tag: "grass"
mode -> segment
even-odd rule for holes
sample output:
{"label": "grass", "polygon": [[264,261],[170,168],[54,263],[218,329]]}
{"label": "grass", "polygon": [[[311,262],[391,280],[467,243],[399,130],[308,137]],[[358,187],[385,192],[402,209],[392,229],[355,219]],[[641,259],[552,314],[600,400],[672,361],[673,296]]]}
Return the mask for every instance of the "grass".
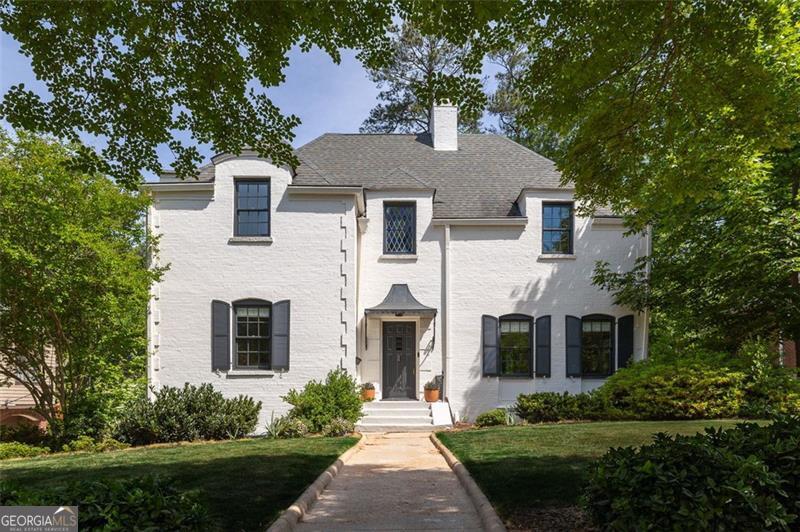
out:
{"label": "grass", "polygon": [[468,469],[501,516],[506,520],[521,521],[520,517],[533,509],[577,505],[591,463],[612,447],[640,445],[650,442],[653,434],[660,432],[694,434],[709,426],[724,427],[735,425],[739,420],[697,421],[653,422],[608,422],[501,427],[457,432],[441,432],[436,435],[458,458]]}
{"label": "grass", "polygon": [[355,437],[339,438],[308,438],[288,440],[253,439],[226,442],[198,443],[166,447],[151,447],[96,454],[74,454],[0,462],[0,480],[22,483],[27,487],[50,486],[76,480],[92,480],[129,477],[151,474],[174,478],[178,487],[197,492],[222,530],[252,530],[265,528],[301,494],[303,490],[343,452],[357,442]]}

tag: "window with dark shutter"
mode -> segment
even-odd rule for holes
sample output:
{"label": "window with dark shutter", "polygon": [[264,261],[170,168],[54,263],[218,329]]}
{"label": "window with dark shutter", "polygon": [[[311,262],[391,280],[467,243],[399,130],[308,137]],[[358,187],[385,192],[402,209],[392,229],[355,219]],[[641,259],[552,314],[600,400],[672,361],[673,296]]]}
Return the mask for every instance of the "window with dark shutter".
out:
{"label": "window with dark shutter", "polygon": [[262,180],[242,179],[235,181],[235,202],[236,206],[235,217],[235,236],[270,236],[270,180]]}
{"label": "window with dark shutter", "polygon": [[551,373],[551,316],[543,316],[536,319],[535,325],[536,329],[535,335],[536,341],[535,368],[536,377],[550,377]]}
{"label": "window with dark shutter", "polygon": [[632,360],[634,348],[634,315],[627,315],[618,319],[618,346],[617,350],[618,362],[618,368],[623,368],[628,366]]}
{"label": "window with dark shutter", "polygon": [[484,376],[497,376],[499,368],[499,358],[498,354],[499,340],[499,322],[498,318],[492,316],[484,315],[482,318],[482,363]]}
{"label": "window with dark shutter", "polygon": [[543,226],[542,241],[542,254],[573,254],[573,207],[572,203],[557,203],[545,202],[543,205],[542,228]]}
{"label": "window with dark shutter", "polygon": [[533,356],[532,317],[516,314],[499,317],[500,337],[499,349],[500,359],[500,376],[530,376]]}
{"label": "window with dark shutter", "polygon": [[234,364],[237,369],[270,369],[272,365],[271,356],[271,304],[266,301],[249,299],[234,303],[234,329],[235,333],[234,346]]}
{"label": "window with dark shutter", "polygon": [[288,371],[290,366],[290,300],[276,301],[272,306],[272,370]]}
{"label": "window with dark shutter", "polygon": [[581,319],[573,316],[566,316],[566,325],[565,329],[566,335],[566,375],[569,377],[581,377]]}
{"label": "window with dark shutter", "polygon": [[416,203],[410,203],[384,202],[384,254],[412,254],[416,253]]}
{"label": "window with dark shutter", "polygon": [[226,371],[230,369],[230,305],[226,302],[214,300],[212,306],[212,370],[217,371]]}

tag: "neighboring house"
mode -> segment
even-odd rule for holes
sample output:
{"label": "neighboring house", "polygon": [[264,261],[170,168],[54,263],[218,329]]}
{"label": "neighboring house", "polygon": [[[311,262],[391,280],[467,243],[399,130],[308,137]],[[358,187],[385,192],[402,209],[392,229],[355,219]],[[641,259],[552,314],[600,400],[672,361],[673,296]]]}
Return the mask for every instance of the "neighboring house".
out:
{"label": "neighboring house", "polygon": [[[28,389],[18,379],[24,378],[21,374],[15,372],[17,378],[0,379],[0,424],[10,426],[22,423],[36,424],[42,429],[47,428],[47,421],[38,413],[34,409],[36,405],[34,400]],[[46,347],[46,360],[50,367],[55,367],[56,358],[52,348]]]}
{"label": "neighboring house", "polygon": [[299,168],[278,167],[252,153],[216,155],[200,172],[199,181],[179,182],[171,174],[147,186],[154,199],[148,218],[150,231],[160,236],[160,264],[170,265],[162,281],[154,286],[149,321],[149,379],[152,386],[210,383],[227,395],[247,394],[263,402],[262,421],[289,409],[280,397],[339,366],[376,387],[378,399],[421,399],[424,383],[437,379],[456,419],[471,419],[487,409],[512,403],[519,393],[536,391],[579,392],[594,389],[620,366],[646,356],[647,317],[613,304],[611,295],[590,283],[595,262],[603,259],[619,270],[629,270],[648,245],[644,236],[625,236],[622,220],[606,212],[588,218],[577,213],[572,188],[562,186],[553,162],[499,135],[457,134],[457,109],[451,106],[435,107],[431,135],[326,134],[298,149]]}
{"label": "neighboring house", "polygon": [[42,428],[46,427],[47,423],[41,415],[34,411],[35,405],[34,401],[31,395],[23,385],[16,381],[7,382],[0,385],[0,424],[7,426],[11,426],[23,423],[35,424]]}
{"label": "neighboring house", "polygon": [[791,368],[797,368],[797,348],[795,342],[790,340],[783,340],[778,343],[779,362],[781,366]]}

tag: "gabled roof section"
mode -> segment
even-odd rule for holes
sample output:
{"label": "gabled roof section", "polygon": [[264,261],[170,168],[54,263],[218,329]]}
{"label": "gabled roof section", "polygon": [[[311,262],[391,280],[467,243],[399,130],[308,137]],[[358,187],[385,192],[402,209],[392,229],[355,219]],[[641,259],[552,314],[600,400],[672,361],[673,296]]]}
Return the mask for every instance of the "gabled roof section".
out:
{"label": "gabled roof section", "polygon": [[459,134],[458,151],[434,151],[428,134],[325,134],[295,151],[300,163],[293,180],[294,185],[321,185],[362,186],[366,189],[406,188],[435,189],[434,218],[491,218],[520,215],[515,200],[524,187],[561,188],[561,177],[553,162],[502,136],[487,134]]}
{"label": "gabled roof section", "polygon": [[372,189],[435,189],[430,184],[422,180],[403,167],[398,167],[380,179],[373,185],[366,187]]}

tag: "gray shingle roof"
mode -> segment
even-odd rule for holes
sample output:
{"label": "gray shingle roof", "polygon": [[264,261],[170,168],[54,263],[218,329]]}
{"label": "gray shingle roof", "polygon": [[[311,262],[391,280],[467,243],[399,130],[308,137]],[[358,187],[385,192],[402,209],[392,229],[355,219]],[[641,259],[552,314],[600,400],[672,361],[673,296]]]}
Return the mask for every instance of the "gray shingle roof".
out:
{"label": "gray shingle roof", "polygon": [[517,215],[515,201],[524,187],[560,188],[560,175],[553,162],[504,137],[487,134],[459,134],[457,151],[433,151],[429,135],[381,134],[326,134],[295,150],[300,161],[293,184],[306,185],[362,186],[368,189],[407,188],[435,188],[434,218],[482,218],[512,216]]}

